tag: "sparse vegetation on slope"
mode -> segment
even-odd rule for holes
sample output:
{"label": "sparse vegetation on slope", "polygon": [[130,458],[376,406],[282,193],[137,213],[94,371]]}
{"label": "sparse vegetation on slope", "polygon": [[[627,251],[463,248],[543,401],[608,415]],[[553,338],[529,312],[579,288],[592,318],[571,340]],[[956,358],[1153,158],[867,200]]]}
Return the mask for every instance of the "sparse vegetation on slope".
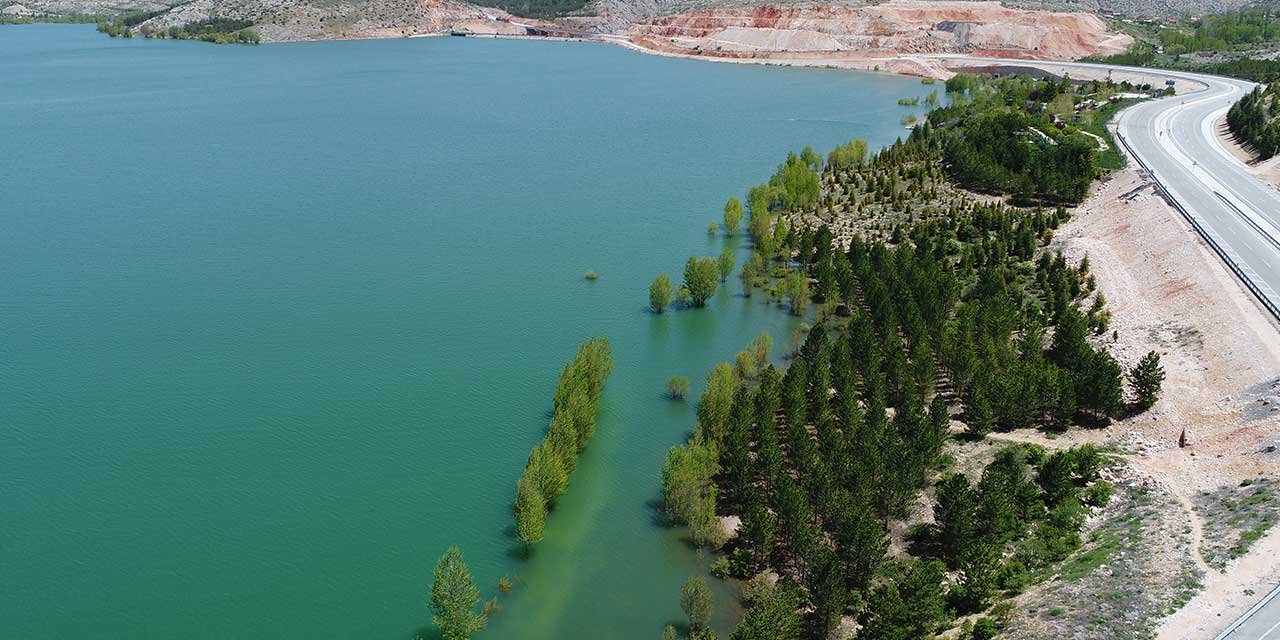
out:
{"label": "sparse vegetation on slope", "polygon": [[1280,498],[1274,481],[1264,477],[1248,480],[1238,485],[1200,494],[1195,501],[1194,506],[1205,522],[1206,535],[1204,552],[1206,563],[1217,569],[1224,569],[1229,561],[1245,554],[1251,545],[1264,535],[1280,517]]}
{"label": "sparse vegetation on slope", "polygon": [[1237,77],[1258,82],[1270,82],[1280,75],[1280,61],[1272,54],[1280,45],[1280,13],[1273,7],[1257,6],[1215,15],[1206,15],[1179,26],[1167,26],[1154,22],[1136,23],[1130,27],[1141,38],[1125,53],[1086,58],[1087,60],[1111,64],[1195,71]]}

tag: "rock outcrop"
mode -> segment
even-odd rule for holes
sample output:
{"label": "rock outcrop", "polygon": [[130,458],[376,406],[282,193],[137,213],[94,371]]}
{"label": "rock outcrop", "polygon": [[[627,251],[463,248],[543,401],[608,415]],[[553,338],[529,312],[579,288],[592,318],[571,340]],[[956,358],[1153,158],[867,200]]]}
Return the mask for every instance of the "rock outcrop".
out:
{"label": "rock outcrop", "polygon": [[282,41],[400,37],[445,33],[458,29],[481,33],[515,33],[516,29],[503,21],[509,16],[504,12],[454,0],[338,0],[330,2],[299,2],[295,0],[193,0],[139,25],[136,31],[162,30],[216,16],[250,21],[264,41]]}

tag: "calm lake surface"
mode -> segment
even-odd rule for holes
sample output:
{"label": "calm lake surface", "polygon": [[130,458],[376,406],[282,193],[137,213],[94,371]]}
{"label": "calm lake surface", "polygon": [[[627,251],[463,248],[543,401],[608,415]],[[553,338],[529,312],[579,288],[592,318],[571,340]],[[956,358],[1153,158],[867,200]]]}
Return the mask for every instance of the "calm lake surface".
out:
{"label": "calm lake surface", "polygon": [[[692,428],[694,404],[662,399],[665,378],[687,374],[700,394],[706,372],[765,328],[783,345],[793,322],[760,297],[745,300],[734,282],[704,310],[652,315],[645,311],[648,282],[662,270],[677,280],[687,255],[716,255],[727,241],[704,232],[728,196],[765,179],[788,151],[809,144],[822,151],[858,135],[879,147],[902,133],[897,97],[929,93],[917,80],[842,71],[768,68],[649,57],[606,45],[450,38],[220,47],[201,43],[108,39],[85,25],[0,26],[0,484],[0,636],[11,638],[411,638],[431,620],[425,603],[435,561],[450,543],[460,544],[486,599],[504,574],[522,578],[482,638],[544,640],[651,640],[680,615],[678,585],[708,562],[655,520],[661,459]],[[530,448],[543,435],[557,374],[582,338],[607,335],[615,357],[596,434],[532,558],[522,559],[510,532],[514,487]],[[728,596],[719,594],[720,625],[733,614]]]}

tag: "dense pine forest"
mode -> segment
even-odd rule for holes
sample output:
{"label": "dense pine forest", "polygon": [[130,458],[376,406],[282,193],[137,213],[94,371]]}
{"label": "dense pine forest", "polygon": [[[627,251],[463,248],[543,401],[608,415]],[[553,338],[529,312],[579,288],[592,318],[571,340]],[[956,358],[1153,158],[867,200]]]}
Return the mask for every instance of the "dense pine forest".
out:
{"label": "dense pine forest", "polygon": [[[1070,216],[1065,208],[1021,208],[956,189],[954,181],[1031,202],[1078,202],[1098,172],[1091,146],[1070,130],[1056,131],[1051,145],[1026,130],[1048,123],[1047,104],[1064,94],[1074,103],[1090,88],[1054,80],[970,80],[958,81],[956,104],[937,109],[905,139],[868,158],[860,141],[840,146],[824,160],[810,149],[788,156],[772,179],[748,192],[749,229],[757,251],[742,269],[744,291],[758,290],[796,313],[817,304],[814,326],[799,340],[784,372],[767,363],[768,343],[750,345],[735,365],[721,364],[709,376],[691,439],[668,454],[663,471],[663,499],[670,520],[689,526],[691,542],[723,551],[712,572],[746,580],[746,615],[731,637],[737,640],[828,638],[838,628],[861,639],[926,638],[953,626],[957,617],[984,612],[1004,595],[1017,593],[1078,547],[1086,506],[1106,504],[1111,487],[1098,476],[1106,459],[1092,446],[1051,453],[1029,444],[1001,448],[973,478],[949,468],[948,440],[981,439],[990,432],[1032,427],[1052,431],[1099,426],[1148,404],[1159,388],[1159,361],[1155,353],[1129,373],[1135,405],[1125,402],[1125,372],[1107,350],[1108,314],[1086,260],[1074,265],[1049,247],[1055,229]],[[997,632],[990,619],[980,618],[963,633],[989,639]],[[894,544],[894,525],[930,518],[930,522]],[[690,638],[715,637],[690,614]]]}
{"label": "dense pine forest", "polygon": [[1243,143],[1249,146],[1262,158],[1270,158],[1280,151],[1280,122],[1277,118],[1280,114],[1280,91],[1274,83],[1265,88],[1257,87],[1232,106],[1227,114],[1227,123],[1232,133]]}

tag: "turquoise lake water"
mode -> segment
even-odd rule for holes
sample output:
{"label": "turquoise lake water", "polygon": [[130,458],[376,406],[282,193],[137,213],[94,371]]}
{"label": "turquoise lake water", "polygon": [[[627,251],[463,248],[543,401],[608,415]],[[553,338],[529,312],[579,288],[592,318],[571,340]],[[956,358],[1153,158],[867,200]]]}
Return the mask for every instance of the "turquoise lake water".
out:
{"label": "turquoise lake water", "polygon": [[[486,599],[504,574],[522,578],[481,638],[548,640],[651,640],[679,617],[678,585],[708,562],[655,519],[661,459],[691,429],[694,405],[661,398],[666,377],[687,374],[699,394],[705,374],[765,328],[784,344],[794,321],[730,285],[704,310],[652,315],[645,311],[648,282],[662,270],[677,280],[687,255],[716,255],[727,242],[704,231],[727,197],[765,179],[788,151],[809,144],[822,151],[858,135],[879,147],[902,133],[897,97],[929,93],[917,80],[845,71],[767,68],[659,58],[598,44],[448,38],[221,47],[201,43],[108,39],[86,25],[0,26],[0,636],[11,638],[325,638],[408,639],[430,623],[425,603],[434,562],[449,544],[460,544]],[[598,430],[532,558],[522,559],[511,536],[510,502],[529,449],[542,436],[557,375],[580,341],[595,334],[611,339],[616,367],[603,395]],[[721,591],[720,625],[734,614]]]}

